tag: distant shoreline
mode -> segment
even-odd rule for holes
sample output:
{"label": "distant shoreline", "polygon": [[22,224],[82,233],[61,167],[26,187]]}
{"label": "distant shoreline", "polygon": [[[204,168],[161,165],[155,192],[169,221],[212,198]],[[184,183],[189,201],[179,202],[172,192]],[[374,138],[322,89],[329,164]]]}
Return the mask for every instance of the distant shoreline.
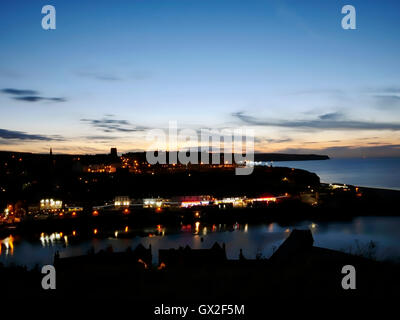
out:
{"label": "distant shoreline", "polygon": [[254,161],[258,162],[259,161],[266,161],[264,162],[273,161],[299,161],[320,160],[328,160],[331,158],[330,157],[326,155],[308,154],[292,154],[272,153],[255,153],[254,156]]}
{"label": "distant shoreline", "polygon": [[[319,160],[328,160],[331,158],[327,155],[307,154],[296,154],[274,153],[259,153],[255,152],[254,155],[254,161],[296,161]],[[8,151],[0,150],[0,155],[14,154],[23,155],[40,156],[47,155],[49,154],[43,153],[22,152],[14,151]],[[97,154],[54,154],[53,157],[61,156],[65,157],[66,156],[76,157],[77,156],[92,156]],[[125,153],[131,155],[135,155],[143,157],[146,152],[142,151],[140,152],[131,152]]]}
{"label": "distant shoreline", "polygon": [[306,161],[284,162],[275,162],[271,165],[275,167],[291,167],[308,171],[313,172],[319,176],[321,183],[331,184],[344,184],[367,188],[393,190],[400,191],[400,158],[396,157],[378,158],[361,158],[331,158],[330,161]]}
{"label": "distant shoreline", "polygon": [[321,182],[321,185],[331,185],[329,184],[345,185],[350,186],[357,187],[361,190],[366,191],[387,192],[400,192],[400,189],[391,188],[379,187],[362,186],[360,185],[348,184],[333,182]]}
{"label": "distant shoreline", "polygon": [[358,186],[361,191],[366,192],[372,192],[377,193],[381,196],[385,197],[389,196],[390,197],[397,197],[397,200],[400,196],[400,189],[379,188]]}

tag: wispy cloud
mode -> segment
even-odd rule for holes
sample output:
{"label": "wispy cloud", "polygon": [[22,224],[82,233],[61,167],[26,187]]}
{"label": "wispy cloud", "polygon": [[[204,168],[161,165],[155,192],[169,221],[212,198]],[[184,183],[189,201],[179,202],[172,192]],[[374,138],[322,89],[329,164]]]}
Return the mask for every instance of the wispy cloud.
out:
{"label": "wispy cloud", "polygon": [[47,101],[56,102],[65,102],[66,100],[65,98],[59,97],[48,97],[40,96],[38,91],[34,90],[17,89],[13,88],[5,88],[0,90],[2,93],[10,95],[13,99],[20,101],[29,102]]}
{"label": "wispy cloud", "polygon": [[396,95],[375,95],[376,98],[386,99],[393,100],[399,102],[400,100],[400,96]]}
{"label": "wispy cloud", "polygon": [[64,98],[58,98],[56,97],[50,98],[38,96],[23,96],[19,97],[15,97],[14,99],[16,100],[28,102],[47,101],[60,102],[64,102],[67,100]]}
{"label": "wispy cloud", "polygon": [[379,122],[361,121],[346,119],[344,115],[340,113],[332,113],[321,115],[316,120],[277,120],[259,119],[242,112],[236,112],[231,115],[247,125],[260,126],[296,128],[335,130],[339,129],[356,130],[391,130],[395,131],[400,130],[400,122]]}
{"label": "wispy cloud", "polygon": [[84,139],[91,140],[113,140],[120,139],[120,137],[111,136],[107,136],[103,135],[102,136],[98,135],[94,135],[92,136],[87,136],[83,137]]}
{"label": "wispy cloud", "polygon": [[77,75],[82,77],[96,79],[94,80],[109,81],[119,81],[123,79],[121,77],[111,73],[98,72],[90,71],[79,71],[81,72],[77,72]]}
{"label": "wispy cloud", "polygon": [[113,119],[111,115],[108,115],[100,119],[81,119],[82,122],[87,122],[93,127],[99,129],[104,132],[135,132],[144,131],[149,128],[142,126],[136,126],[132,124],[127,120]]}
{"label": "wispy cloud", "polygon": [[325,94],[332,95],[341,96],[347,93],[341,89],[337,89],[321,88],[312,88],[314,89],[309,89],[296,91],[291,94],[296,95],[327,95]]}
{"label": "wispy cloud", "polygon": [[28,90],[9,88],[4,88],[6,89],[2,89],[1,92],[12,95],[18,96],[33,95],[37,95],[38,93],[37,91],[33,90]]}
{"label": "wispy cloud", "polygon": [[114,82],[118,81],[133,80],[145,80],[151,77],[151,73],[146,71],[142,71],[122,72],[124,73],[98,71],[88,70],[82,70],[84,71],[79,71],[75,73],[79,77],[92,79],[102,81]]}
{"label": "wispy cloud", "polygon": [[28,140],[35,141],[33,140],[40,141],[63,141],[64,139],[60,136],[53,136],[34,134],[30,134],[25,132],[19,131],[15,131],[3,129],[0,129],[0,137],[1,139],[10,140]]}
{"label": "wispy cloud", "polygon": [[338,112],[334,112],[332,113],[327,113],[319,116],[319,119],[322,120],[336,120],[343,119],[344,117],[344,115],[342,113]]}
{"label": "wispy cloud", "polygon": [[269,143],[276,143],[274,144],[289,142],[293,141],[294,140],[290,138],[276,139],[260,137],[255,137],[255,142],[260,143],[264,142]]}
{"label": "wispy cloud", "polygon": [[389,86],[391,87],[387,87],[381,88],[381,90],[382,92],[395,94],[400,94],[400,87],[394,86]]}
{"label": "wispy cloud", "polygon": [[400,95],[386,94],[388,95],[374,95],[374,97],[376,101],[376,107],[379,109],[389,109],[387,110],[399,109],[400,105]]}
{"label": "wispy cloud", "polygon": [[400,157],[400,144],[386,144],[384,145],[375,145],[358,147],[352,146],[338,146],[319,149],[313,148],[289,148],[279,151],[285,153],[304,153],[325,154],[336,157],[388,157],[386,156],[395,157]]}

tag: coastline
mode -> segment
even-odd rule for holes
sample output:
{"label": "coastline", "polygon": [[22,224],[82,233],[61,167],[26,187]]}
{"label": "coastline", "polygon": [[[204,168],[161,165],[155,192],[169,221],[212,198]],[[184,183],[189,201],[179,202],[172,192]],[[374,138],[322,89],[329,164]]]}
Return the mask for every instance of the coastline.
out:
{"label": "coastline", "polygon": [[346,185],[352,187],[356,187],[363,191],[376,192],[381,193],[383,194],[387,192],[390,193],[399,193],[400,195],[400,189],[392,188],[378,187],[374,187],[357,185],[347,184],[331,182],[332,183],[326,182],[321,182],[321,186],[322,185],[328,186],[332,184],[342,185]]}
{"label": "coastline", "polygon": [[370,191],[383,192],[399,192],[400,194],[400,188],[381,187],[368,186],[360,185],[356,185],[343,183],[329,182],[321,182],[321,185],[327,185],[334,184],[352,186],[357,187],[365,191]]}
{"label": "coastline", "polygon": [[391,157],[383,158],[379,157],[373,158],[365,158],[357,157],[355,158],[332,158],[327,161],[304,161],[282,162],[277,162],[273,163],[273,167],[291,167],[305,170],[316,173],[320,178],[321,183],[333,183],[353,185],[366,188],[400,190],[400,157]]}

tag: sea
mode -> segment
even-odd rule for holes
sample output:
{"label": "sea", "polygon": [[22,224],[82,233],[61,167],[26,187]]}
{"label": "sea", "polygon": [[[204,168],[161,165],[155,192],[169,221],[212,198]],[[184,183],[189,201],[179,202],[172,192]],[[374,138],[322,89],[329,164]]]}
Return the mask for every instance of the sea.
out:
{"label": "sea", "polygon": [[400,190],[400,158],[334,158],[327,160],[293,161],[272,162],[272,166],[290,167],[305,170],[316,173],[324,183],[337,183],[354,185],[358,186],[379,188]]}

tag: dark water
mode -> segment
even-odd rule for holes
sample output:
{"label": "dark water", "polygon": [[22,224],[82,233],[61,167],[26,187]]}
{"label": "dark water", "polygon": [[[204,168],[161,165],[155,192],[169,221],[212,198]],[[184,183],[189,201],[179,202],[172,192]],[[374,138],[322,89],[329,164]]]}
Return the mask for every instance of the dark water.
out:
{"label": "dark water", "polygon": [[[267,258],[272,254],[274,249],[281,244],[293,228],[311,228],[315,239],[315,245],[354,253],[366,252],[375,253],[377,259],[382,260],[386,259],[400,261],[400,217],[365,217],[346,222],[327,222],[314,225],[310,222],[303,222],[299,224],[290,226],[280,226],[274,223],[262,225],[213,225],[199,225],[177,231],[160,226],[143,230],[153,236],[142,237],[138,236],[122,240],[119,235],[124,234],[125,230],[119,230],[119,234],[116,239],[113,231],[108,238],[72,242],[73,235],[68,235],[68,245],[63,237],[58,240],[41,242],[39,234],[36,239],[29,240],[15,236],[13,243],[13,250],[5,248],[3,243],[0,261],[6,264],[14,263],[18,265],[26,265],[31,268],[36,264],[42,265],[52,263],[54,254],[56,250],[60,251],[62,257],[84,254],[92,247],[97,251],[111,245],[115,251],[122,251],[131,246],[135,246],[140,243],[147,246],[151,243],[153,250],[153,262],[157,263],[158,259],[157,253],[159,248],[173,248],[188,245],[194,248],[210,248],[214,242],[226,243],[227,254],[229,259],[237,259],[241,247],[246,258],[254,258],[258,253]],[[376,244],[376,252],[370,251],[366,248],[371,240]],[[194,234],[197,228],[199,234]]]}
{"label": "dark water", "polygon": [[400,190],[400,158],[351,158],[349,159],[337,159],[310,161],[300,161],[274,162],[272,166],[282,166],[303,169],[316,173],[321,178],[321,182],[332,183],[341,183],[367,187],[394,189]]}

